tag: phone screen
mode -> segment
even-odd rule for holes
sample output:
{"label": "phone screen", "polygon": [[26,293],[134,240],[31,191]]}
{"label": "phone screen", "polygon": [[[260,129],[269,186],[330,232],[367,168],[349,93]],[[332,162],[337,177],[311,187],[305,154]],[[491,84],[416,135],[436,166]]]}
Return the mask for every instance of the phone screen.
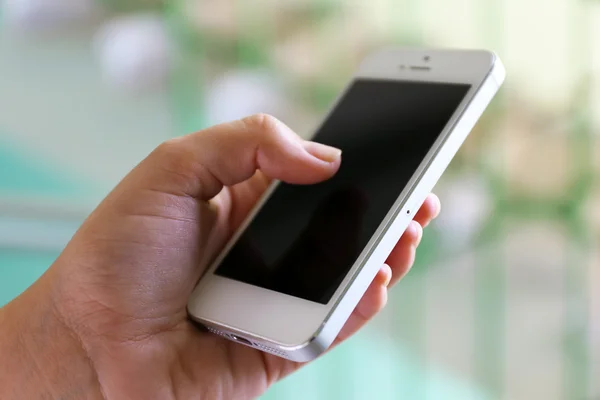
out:
{"label": "phone screen", "polygon": [[352,83],[312,140],[342,149],[342,162],[339,170],[334,177],[322,183],[311,185],[293,185],[280,183],[215,271],[217,275],[321,304],[327,304],[409,181],[469,90],[471,85],[370,79],[359,79]]}

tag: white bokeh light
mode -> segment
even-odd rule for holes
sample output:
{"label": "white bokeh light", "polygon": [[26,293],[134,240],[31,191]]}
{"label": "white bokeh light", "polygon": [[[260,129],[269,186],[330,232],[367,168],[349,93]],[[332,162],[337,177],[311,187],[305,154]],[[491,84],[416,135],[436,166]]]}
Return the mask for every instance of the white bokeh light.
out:
{"label": "white bokeh light", "polygon": [[455,247],[468,244],[481,229],[489,218],[492,210],[492,197],[483,179],[475,174],[452,177],[448,176],[436,187],[435,191],[441,199],[443,210],[436,222],[447,242]]}
{"label": "white bokeh light", "polygon": [[160,16],[152,14],[141,14],[139,15],[117,18],[105,24],[96,35],[94,47],[98,58],[103,76],[110,84],[119,88],[131,91],[142,91],[163,88],[167,83],[174,65],[175,52],[173,42],[169,36],[165,22]]}
{"label": "white bokeh light", "polygon": [[265,73],[258,71],[237,70],[228,73],[213,81],[208,90],[206,104],[207,117],[212,125],[233,120],[257,113],[263,113],[270,114],[285,122],[289,122],[293,117],[293,107],[284,95],[276,80]]}
{"label": "white bokeh light", "polygon": [[63,28],[65,24],[78,23],[89,19],[100,11],[94,0],[4,0],[0,2],[0,13],[4,25],[12,29],[22,31],[39,31],[51,29]]}

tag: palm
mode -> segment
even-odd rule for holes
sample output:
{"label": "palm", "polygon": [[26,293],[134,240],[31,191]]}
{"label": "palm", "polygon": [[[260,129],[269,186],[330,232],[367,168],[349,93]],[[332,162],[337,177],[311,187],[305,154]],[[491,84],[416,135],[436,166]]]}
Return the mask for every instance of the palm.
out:
{"label": "palm", "polygon": [[[94,310],[85,317],[85,324],[91,328],[96,336],[108,339],[118,357],[127,358],[126,364],[143,366],[137,372],[148,380],[156,379],[156,366],[160,364],[165,371],[176,371],[165,375],[170,380],[169,384],[179,392],[189,390],[190,398],[210,387],[211,395],[206,398],[234,398],[258,395],[277,379],[297,368],[295,364],[201,331],[190,323],[186,314],[186,302],[196,281],[215,252],[238,226],[267,187],[270,181],[258,172],[254,177],[238,185],[226,188],[211,201],[218,208],[217,219],[211,207],[197,199],[164,193],[143,191],[123,200],[118,189],[104,203],[110,205],[114,199],[123,205],[118,209],[102,205],[83,226],[63,255],[69,258],[71,250],[84,242],[84,248],[93,249],[87,258],[104,260],[89,270],[102,271],[90,279],[90,271],[79,268],[68,272],[68,283],[78,287],[74,292],[72,305],[78,309],[66,311],[67,315],[79,315]],[[146,351],[139,352],[140,348],[150,344],[157,350],[154,365],[145,367],[138,357],[146,357]],[[157,276],[157,268],[167,273]],[[129,213],[130,208],[144,212]],[[129,199],[134,199],[135,204],[128,204]],[[146,288],[141,294],[140,287]]]}
{"label": "palm", "polygon": [[[231,398],[254,397],[262,393],[274,382],[298,368],[299,364],[276,357],[199,330],[189,322],[187,318],[182,317],[178,329],[172,333],[173,337],[165,337],[165,345],[180,343],[177,350],[178,358],[175,362],[189,371],[189,382],[195,382],[191,390],[197,393],[210,387],[212,397]],[[216,226],[211,231],[220,236],[217,240],[216,248],[220,248],[222,241],[229,237],[238,228],[261,195],[262,195],[271,181],[259,172],[254,177],[247,181],[232,187],[227,187],[211,201],[216,206],[221,217],[215,221]],[[186,302],[181,302],[178,306],[183,310]],[[199,363],[200,358],[203,362]]]}

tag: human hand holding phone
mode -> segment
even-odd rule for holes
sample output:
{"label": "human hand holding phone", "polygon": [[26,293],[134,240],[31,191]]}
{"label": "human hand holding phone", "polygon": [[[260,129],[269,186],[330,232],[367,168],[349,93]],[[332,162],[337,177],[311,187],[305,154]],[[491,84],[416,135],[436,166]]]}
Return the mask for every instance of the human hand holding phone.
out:
{"label": "human hand holding phone", "polygon": [[[39,398],[48,393],[54,397],[127,398],[252,398],[262,394],[271,384],[303,365],[201,331],[189,322],[186,310],[188,298],[200,276],[244,220],[273,178],[301,185],[319,183],[335,175],[343,157],[338,150],[302,140],[280,122],[268,116],[259,115],[212,128],[165,143],[135,168],[95,210],[49,270],[27,291],[0,311],[0,398]],[[439,200],[430,194],[338,336],[336,343],[341,342],[359,329],[385,305],[388,287],[406,273],[413,262],[423,229],[439,212]],[[355,251],[352,245],[361,223],[361,194],[351,191],[337,194],[325,202],[296,248],[309,264],[296,263],[295,268],[311,268],[310,257],[327,257],[328,246],[308,255],[301,250],[311,246],[311,235],[328,235],[329,245],[346,247],[349,256]],[[294,274],[292,267],[286,274]]]}

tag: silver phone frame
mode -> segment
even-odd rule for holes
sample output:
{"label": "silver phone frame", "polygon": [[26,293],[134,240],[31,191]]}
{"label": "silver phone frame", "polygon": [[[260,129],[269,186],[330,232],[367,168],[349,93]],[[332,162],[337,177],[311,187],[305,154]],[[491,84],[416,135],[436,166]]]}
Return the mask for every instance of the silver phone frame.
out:
{"label": "silver phone frame", "polygon": [[[327,304],[329,311],[316,330],[304,342],[291,346],[264,336],[202,316],[200,312],[195,312],[196,298],[192,295],[188,304],[188,311],[190,318],[206,327],[209,331],[248,346],[295,361],[304,362],[315,358],[329,347],[374,277],[379,268],[365,268],[377,252],[377,259],[374,265],[385,255],[379,266],[384,262],[393,246],[452,159],[485,109],[505,79],[505,70],[499,58],[493,52],[485,52],[490,58],[490,70],[477,87],[472,87],[465,97],[421,164],[388,213],[336,292],[331,302]],[[280,183],[275,181],[270,187],[241,227],[206,273],[211,275]],[[434,55],[452,50],[410,49],[394,49],[383,51],[406,52]],[[351,82],[337,97],[327,114],[312,135],[316,134],[324,122],[337,106],[350,87]],[[378,78],[374,76],[361,75],[360,69],[352,80],[363,78]],[[202,291],[202,279],[193,293]]]}

